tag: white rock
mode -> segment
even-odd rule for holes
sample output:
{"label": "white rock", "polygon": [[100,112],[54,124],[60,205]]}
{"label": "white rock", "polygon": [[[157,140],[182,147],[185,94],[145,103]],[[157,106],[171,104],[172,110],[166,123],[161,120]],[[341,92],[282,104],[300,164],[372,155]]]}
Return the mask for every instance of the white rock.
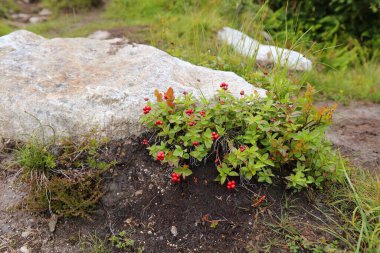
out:
{"label": "white rock", "polygon": [[218,38],[222,41],[232,46],[236,50],[243,55],[251,57],[256,57],[256,61],[261,64],[279,64],[293,70],[308,71],[312,69],[312,62],[308,59],[298,52],[291,50],[280,48],[275,46],[263,45],[258,42],[247,35],[237,30],[228,27],[224,27],[223,29],[218,32]]}
{"label": "white rock", "polygon": [[170,232],[171,230],[171,234],[175,237],[178,235],[178,231],[176,227],[177,226],[172,226]]}
{"label": "white rock", "polygon": [[25,253],[29,253],[30,251],[27,246],[23,246],[20,248],[20,252]]}
{"label": "white rock", "polygon": [[[207,98],[213,98],[221,82],[230,83],[229,90],[237,97],[242,89],[247,94],[252,93],[256,90],[261,97],[265,97],[265,90],[253,87],[242,78],[231,72],[217,71],[185,62],[151,46],[125,44],[121,39],[105,40],[97,40],[85,38],[63,38],[47,39],[27,31],[20,30],[0,38],[0,137],[22,139],[42,125],[50,125],[61,135],[76,135],[86,133],[96,126],[111,138],[122,138],[137,135],[144,130],[138,120],[143,115],[144,97],[155,100],[154,90],[166,91],[171,86],[177,95],[184,91],[191,92],[199,98],[202,94]],[[52,134],[45,128],[47,134]]]}
{"label": "white rock", "polygon": [[47,18],[42,16],[32,16],[34,17],[29,18],[29,22],[33,24],[39,23],[43,22],[47,20]]}
{"label": "white rock", "polygon": [[87,37],[91,39],[105,40],[110,38],[111,36],[110,32],[102,30],[97,30],[99,31],[96,31],[90,35]]}
{"label": "white rock", "polygon": [[38,15],[43,16],[49,16],[53,13],[48,9],[44,8],[38,13]]}

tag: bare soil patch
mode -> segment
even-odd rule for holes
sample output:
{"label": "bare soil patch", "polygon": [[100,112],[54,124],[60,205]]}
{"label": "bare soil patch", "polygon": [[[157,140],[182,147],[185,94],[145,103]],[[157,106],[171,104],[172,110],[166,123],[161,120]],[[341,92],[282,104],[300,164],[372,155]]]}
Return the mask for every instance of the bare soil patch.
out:
{"label": "bare soil patch", "polygon": [[350,103],[350,106],[339,106],[334,115],[333,123],[327,134],[328,138],[332,141],[335,146],[339,148],[344,156],[356,166],[378,172],[380,167],[380,105],[376,104],[360,102]]}

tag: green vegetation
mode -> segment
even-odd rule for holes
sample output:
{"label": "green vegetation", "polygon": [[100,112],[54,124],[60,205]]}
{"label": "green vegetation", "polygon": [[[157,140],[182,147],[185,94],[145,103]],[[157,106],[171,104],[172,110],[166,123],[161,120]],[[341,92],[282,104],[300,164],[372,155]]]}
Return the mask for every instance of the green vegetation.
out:
{"label": "green vegetation", "polygon": [[0,18],[2,18],[7,17],[10,11],[15,11],[19,10],[19,6],[14,2],[16,1],[10,0],[0,0]]}
{"label": "green vegetation", "polygon": [[331,119],[334,107],[315,108],[312,104],[313,88],[309,86],[304,95],[297,97],[293,94],[280,95],[273,93],[269,93],[267,98],[258,99],[256,94],[245,94],[241,90],[241,99],[235,98],[228,90],[228,84],[222,83],[221,88],[215,98],[216,103],[203,99],[199,102],[190,94],[175,98],[171,88],[165,93],[164,98],[160,92],[156,91],[157,103],[148,102],[144,109],[145,116],[141,120],[155,133],[151,138],[150,154],[158,160],[174,166],[173,182],[180,181],[179,176],[188,177],[192,172],[190,166],[208,158],[216,159],[215,165],[219,173],[216,180],[223,184],[235,177],[242,177],[248,181],[255,177],[260,182],[271,184],[273,178],[279,178],[287,183],[287,187],[300,190],[311,186],[321,187],[325,181],[337,180],[342,176],[332,150],[325,138],[324,132]]}
{"label": "green vegetation", "polygon": [[[308,31],[308,36],[319,42],[332,41],[337,38],[342,42],[346,42],[351,39],[357,39],[365,45],[376,48],[380,46],[380,0],[363,0],[359,1],[345,0],[325,0],[313,1],[309,0],[303,1],[295,1],[269,0],[269,4],[271,8],[282,13],[287,9],[286,16],[282,17],[283,26],[287,23],[292,29],[304,32]],[[240,0],[241,5],[250,1]]]}
{"label": "green vegetation", "polygon": [[6,35],[7,34],[11,32],[12,32],[12,28],[8,26],[4,21],[3,23],[0,19],[0,36]]}
{"label": "green vegetation", "polygon": [[62,140],[60,146],[53,141],[46,143],[37,138],[34,138],[20,148],[17,152],[17,161],[23,170],[23,178],[30,186],[26,200],[28,209],[33,211],[40,212],[48,211],[59,215],[68,216],[79,216],[84,217],[95,205],[102,195],[101,186],[101,175],[115,163],[102,161],[99,150],[107,142],[90,135],[79,139],[70,139],[66,138]]}
{"label": "green vegetation", "polygon": [[[327,226],[322,229],[332,234],[345,243],[346,247],[354,252],[380,252],[380,246],[380,181],[378,177],[370,174],[364,170],[354,170],[349,171],[345,170],[345,185],[342,187],[338,186],[330,191],[331,195],[329,204],[335,212],[336,218],[326,214],[326,220],[332,220],[336,226]],[[343,161],[342,166],[344,167]]]}

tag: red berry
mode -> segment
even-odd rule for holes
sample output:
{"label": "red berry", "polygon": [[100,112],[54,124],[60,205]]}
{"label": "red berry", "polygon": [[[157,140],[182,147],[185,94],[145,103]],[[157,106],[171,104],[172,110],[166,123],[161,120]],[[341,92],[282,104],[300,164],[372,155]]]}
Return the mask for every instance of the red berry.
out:
{"label": "red berry", "polygon": [[203,117],[207,116],[206,115],[206,112],[203,110],[198,113]]}
{"label": "red berry", "polygon": [[240,90],[240,94],[242,97],[245,93],[243,89],[241,92]]}
{"label": "red berry", "polygon": [[240,146],[240,151],[243,152],[247,149],[243,146]]}
{"label": "red berry", "polygon": [[149,143],[150,142],[146,139],[145,138],[142,142],[143,145],[148,145]]}
{"label": "red berry", "polygon": [[189,126],[194,126],[196,123],[193,121],[192,120],[189,124]]}
{"label": "red berry", "polygon": [[183,95],[187,95],[188,93],[189,92],[183,91]]}
{"label": "red berry", "polygon": [[220,84],[220,87],[225,90],[229,89],[228,88],[228,84],[223,82],[223,83]]}
{"label": "red berry", "polygon": [[161,151],[157,152],[156,160],[157,159],[159,161],[163,161],[165,158],[165,153],[162,151]]}
{"label": "red berry", "polygon": [[163,125],[163,122],[161,120],[157,120],[154,125],[157,125],[155,126],[159,125]]}
{"label": "red berry", "polygon": [[194,112],[194,110],[193,109],[189,109],[184,112],[189,116],[193,114]]}
{"label": "red berry", "polygon": [[143,108],[144,114],[145,114],[149,113],[151,109],[151,107],[150,106],[146,106]]}
{"label": "red berry", "polygon": [[195,146],[199,146],[199,142],[198,141],[194,141],[193,144]]}
{"label": "red berry", "polygon": [[218,139],[219,137],[219,136],[216,132],[212,132],[212,138],[214,141]]}
{"label": "red berry", "polygon": [[227,183],[227,189],[234,189],[236,185],[235,181],[233,180]]}
{"label": "red berry", "polygon": [[149,98],[144,98],[145,101],[149,101]]}
{"label": "red berry", "polygon": [[173,183],[181,182],[180,181],[180,175],[174,172],[171,174],[171,179]]}

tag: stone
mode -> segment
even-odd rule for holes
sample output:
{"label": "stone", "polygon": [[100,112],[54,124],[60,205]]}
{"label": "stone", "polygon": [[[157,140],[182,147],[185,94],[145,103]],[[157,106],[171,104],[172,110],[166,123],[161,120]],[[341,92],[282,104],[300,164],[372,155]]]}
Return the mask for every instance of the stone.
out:
{"label": "stone", "polygon": [[50,217],[50,218],[48,222],[49,231],[52,233],[55,231],[58,220],[58,216],[54,214]]}
{"label": "stone", "polygon": [[49,9],[45,8],[44,8],[40,11],[39,11],[38,15],[43,16],[48,16],[52,15],[52,13]]}
{"label": "stone", "polygon": [[111,36],[110,32],[101,30],[97,30],[99,31],[96,31],[87,37],[91,39],[104,40],[111,38]]}
{"label": "stone", "polygon": [[29,253],[30,251],[27,246],[23,246],[20,248],[20,252],[25,253]]}
{"label": "stone", "polygon": [[221,82],[227,82],[233,95],[239,98],[241,89],[247,94],[257,92],[259,97],[265,97],[265,89],[256,88],[234,73],[214,70],[194,65],[174,57],[152,46],[126,43],[122,39],[98,40],[83,38],[61,38],[47,39],[27,31],[19,30],[0,38],[0,138],[27,139],[30,134],[39,134],[42,130],[45,136],[53,135],[50,125],[59,136],[69,135],[74,136],[85,134],[96,128],[111,139],[126,138],[139,135],[145,130],[139,121],[146,103],[144,97],[155,101],[154,90],[166,91],[171,86],[177,95],[185,91],[190,92],[196,97],[214,98]]}
{"label": "stone", "polygon": [[47,18],[43,16],[34,16],[30,18],[29,17],[29,22],[33,24],[35,24],[43,22],[47,20]]}
{"label": "stone", "polygon": [[16,13],[14,14],[13,14],[9,17],[13,20],[25,23],[28,22],[31,16],[31,14],[23,13]]}
{"label": "stone", "polygon": [[177,226],[172,226],[170,232],[171,230],[171,234],[175,237],[178,235],[178,231],[176,227]]}
{"label": "stone", "polygon": [[228,27],[224,27],[223,29],[218,32],[218,39],[226,43],[231,46],[237,51],[243,55],[251,57],[256,57],[256,61],[260,64],[266,65],[269,64],[279,64],[283,66],[287,67],[292,70],[305,71],[310,71],[312,68],[312,62],[300,53],[295,51],[281,48],[276,46],[264,45],[261,44],[247,35],[237,30]]}
{"label": "stone", "polygon": [[139,196],[143,194],[143,190],[139,190],[134,193],[135,196]]}

